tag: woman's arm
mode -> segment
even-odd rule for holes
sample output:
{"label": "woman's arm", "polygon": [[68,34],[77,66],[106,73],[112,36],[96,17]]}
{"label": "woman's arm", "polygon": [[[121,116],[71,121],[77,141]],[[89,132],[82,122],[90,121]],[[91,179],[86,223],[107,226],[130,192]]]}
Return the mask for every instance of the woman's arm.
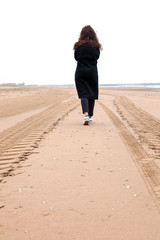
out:
{"label": "woman's arm", "polygon": [[75,49],[74,53],[74,57],[77,62],[77,51]]}
{"label": "woman's arm", "polygon": [[98,61],[100,54],[100,50],[98,48],[97,50],[96,57]]}

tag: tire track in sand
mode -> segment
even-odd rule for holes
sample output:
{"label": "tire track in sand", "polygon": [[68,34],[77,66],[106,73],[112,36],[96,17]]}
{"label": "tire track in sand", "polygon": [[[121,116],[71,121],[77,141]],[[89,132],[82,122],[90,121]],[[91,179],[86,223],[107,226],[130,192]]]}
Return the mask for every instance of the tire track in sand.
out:
{"label": "tire track in sand", "polygon": [[56,106],[54,105],[43,111],[22,121],[0,133],[0,181],[2,181],[4,176],[13,175],[12,171],[20,166],[20,162],[25,160],[29,154],[33,151],[33,149],[38,147],[39,142],[43,139],[45,134],[52,130],[58,123],[62,119],[71,111],[75,109],[78,105],[78,102],[74,100],[70,101],[64,102]]}
{"label": "tire track in sand", "polygon": [[114,101],[114,103],[117,109],[117,111],[124,120],[126,120],[129,125],[134,131],[138,137],[138,141],[143,145],[145,146],[145,145],[154,152],[153,157],[153,158],[158,159],[159,159],[160,162],[160,120],[156,118],[150,114],[144,111],[131,102],[128,98],[122,96],[120,97],[116,97]]}
{"label": "tire track in sand", "polygon": [[153,156],[147,153],[145,149],[143,147],[136,139],[131,133],[128,129],[118,117],[105,105],[101,102],[99,102],[99,103],[106,113],[118,130],[119,134],[130,153],[138,169],[146,184],[146,185],[154,199],[159,210],[160,212],[160,169],[155,162]]}

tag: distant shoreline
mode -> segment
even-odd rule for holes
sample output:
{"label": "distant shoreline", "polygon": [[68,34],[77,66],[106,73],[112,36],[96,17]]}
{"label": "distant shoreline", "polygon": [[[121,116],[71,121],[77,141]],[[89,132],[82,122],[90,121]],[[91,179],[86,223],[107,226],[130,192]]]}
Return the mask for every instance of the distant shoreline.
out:
{"label": "distant shoreline", "polygon": [[[112,84],[99,84],[99,86],[106,87],[160,87],[160,83],[116,83]],[[72,86],[76,85],[74,83],[72,84],[46,84],[42,85],[34,84],[16,83],[1,83],[0,86],[14,86],[12,87],[21,86]]]}
{"label": "distant shoreline", "polygon": [[[128,91],[126,90],[133,91],[152,91],[159,92],[160,90],[160,83],[131,83],[127,84],[99,84],[100,89],[101,88],[103,88],[106,90],[117,90]],[[29,87],[34,88],[38,87],[41,88],[45,87],[52,88],[71,88],[75,87],[75,84],[69,84],[53,85],[55,84],[49,85],[37,85],[33,84],[29,85],[13,84],[6,84],[2,83],[4,84],[0,84],[0,87],[1,89],[6,88],[25,88]]]}

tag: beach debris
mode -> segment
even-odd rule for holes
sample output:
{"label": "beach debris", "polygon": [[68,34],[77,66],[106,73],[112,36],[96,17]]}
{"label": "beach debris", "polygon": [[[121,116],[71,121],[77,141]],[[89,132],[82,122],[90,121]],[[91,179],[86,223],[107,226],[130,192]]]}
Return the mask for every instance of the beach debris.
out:
{"label": "beach debris", "polygon": [[23,208],[22,204],[21,206],[20,204],[19,208]]}
{"label": "beach debris", "polygon": [[136,195],[138,194],[134,194],[134,197],[138,196]]}
{"label": "beach debris", "polygon": [[46,202],[44,201],[41,203],[46,204]]}
{"label": "beach debris", "polygon": [[50,212],[46,212],[43,216],[47,216],[50,215]]}
{"label": "beach debris", "polygon": [[20,188],[18,188],[18,192],[22,192],[22,189]]}
{"label": "beach debris", "polygon": [[0,204],[0,208],[3,208],[5,205],[1,203]]}
{"label": "beach debris", "polygon": [[126,188],[129,189],[130,187],[131,186],[127,185]]}
{"label": "beach debris", "polygon": [[26,230],[24,230],[24,233],[28,233],[28,231]]}

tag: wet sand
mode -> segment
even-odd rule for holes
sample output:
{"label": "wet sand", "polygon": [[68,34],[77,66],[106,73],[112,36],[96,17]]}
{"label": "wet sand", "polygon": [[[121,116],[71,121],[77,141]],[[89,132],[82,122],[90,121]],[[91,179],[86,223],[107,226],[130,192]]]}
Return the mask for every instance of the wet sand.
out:
{"label": "wet sand", "polygon": [[80,105],[74,88],[53,88],[24,87],[20,88],[0,89],[0,215],[0,239],[8,240],[13,239],[56,240],[61,239],[68,240],[72,239],[89,240],[116,240],[143,240],[160,239],[160,141],[159,135],[160,129],[160,96],[158,92],[115,89],[100,88],[100,101],[96,101],[94,123],[88,126],[81,125],[83,118]]}

